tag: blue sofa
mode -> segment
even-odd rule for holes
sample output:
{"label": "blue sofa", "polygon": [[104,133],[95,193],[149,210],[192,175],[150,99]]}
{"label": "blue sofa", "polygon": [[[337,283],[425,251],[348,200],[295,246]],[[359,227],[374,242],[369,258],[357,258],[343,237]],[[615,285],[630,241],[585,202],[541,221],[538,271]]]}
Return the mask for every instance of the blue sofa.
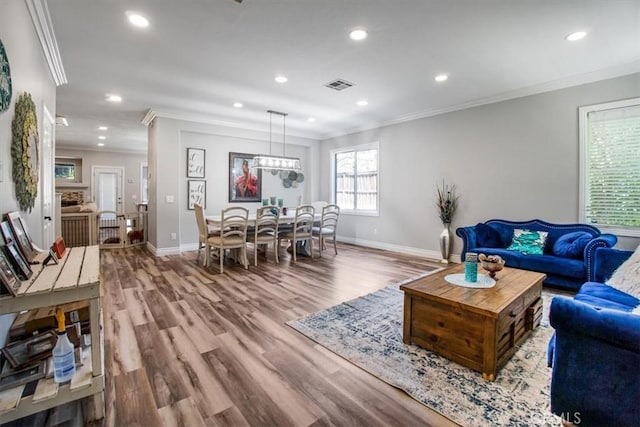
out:
{"label": "blue sofa", "polygon": [[550,308],[550,324],[556,331],[549,345],[548,356],[552,370],[550,395],[552,412],[568,421],[581,426],[640,426],[640,315],[629,313],[640,303],[639,299],[613,288],[605,283],[617,266],[630,256],[632,252],[606,248],[599,248],[595,250],[591,276],[597,281],[585,283],[573,298],[557,296],[553,298]]}
{"label": "blue sofa", "polygon": [[[464,241],[461,256],[464,261],[466,252],[483,253],[487,255],[499,255],[504,259],[506,266],[546,273],[547,277],[544,285],[577,291],[587,281],[593,280],[589,275],[594,252],[598,247],[611,248],[617,243],[617,237],[610,234],[603,234],[595,227],[584,224],[553,224],[537,219],[519,222],[497,219],[493,219],[477,225],[458,228],[455,233]],[[546,231],[548,235],[544,250],[542,255],[523,254],[517,251],[507,250],[512,240],[514,229],[526,229],[532,231]],[[561,236],[576,232],[585,232],[592,236],[588,241],[583,241],[585,249],[571,256],[560,256],[554,254],[554,245]]]}

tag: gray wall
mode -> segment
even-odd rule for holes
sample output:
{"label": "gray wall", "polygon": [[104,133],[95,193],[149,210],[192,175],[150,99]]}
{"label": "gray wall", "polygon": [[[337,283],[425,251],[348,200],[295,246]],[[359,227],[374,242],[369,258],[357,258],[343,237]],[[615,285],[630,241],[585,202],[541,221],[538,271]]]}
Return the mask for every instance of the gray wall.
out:
{"label": "gray wall", "polygon": [[[579,213],[578,201],[579,177],[578,107],[640,96],[640,73],[617,78],[425,118],[323,141],[320,152],[320,197],[330,200],[330,149],[380,141],[380,213],[379,217],[340,216],[339,234],[349,241],[362,242],[376,246],[396,245],[407,250],[435,254],[439,253],[438,237],[443,229],[434,206],[436,185],[444,180],[457,186],[460,197],[459,210],[452,225],[452,231],[459,226],[472,225],[491,218],[522,220],[540,218],[551,222],[578,223]],[[639,244],[637,238],[620,238],[618,248],[633,249]],[[461,252],[461,240],[455,237],[453,253]]]}
{"label": "gray wall", "polygon": [[[132,212],[136,211],[136,205],[140,200],[140,169],[141,163],[147,161],[147,154],[112,152],[99,150],[82,150],[58,147],[56,150],[56,156],[62,156],[78,158],[82,158],[82,177],[79,181],[87,185],[87,189],[83,189],[85,201],[92,201],[92,166],[113,166],[124,167],[124,208],[125,212]],[[78,191],[74,189],[65,189],[63,190]],[[62,190],[59,187],[57,191]]]}
{"label": "gray wall", "polygon": [[[197,248],[198,236],[194,212],[187,209],[186,148],[204,148],[206,152],[206,170],[207,192],[206,213],[210,215],[219,214],[221,209],[228,206],[228,172],[229,152],[260,154],[269,153],[269,134],[267,133],[164,118],[156,118],[149,129],[149,146],[148,157],[150,174],[149,243],[161,254]],[[299,195],[303,202],[317,200],[318,176],[316,157],[319,149],[317,141],[287,135],[286,152],[288,156],[297,156],[301,158],[305,181],[298,189],[285,189],[277,179],[268,173],[263,173],[263,197],[272,195],[285,199],[285,205],[294,206]],[[233,205],[244,206],[252,210],[261,203],[233,203]],[[282,153],[282,145],[273,143],[272,154]],[[173,197],[173,202],[167,202],[167,196]],[[176,240],[171,239],[171,233],[176,233]]]}
{"label": "gray wall", "polygon": [[[39,135],[43,134],[42,129],[43,105],[54,117],[56,109],[56,88],[51,76],[25,2],[21,0],[3,0],[0,15],[0,39],[3,43],[10,63],[13,91],[12,102],[8,110],[0,114],[0,162],[1,166],[0,185],[0,214],[18,209],[12,177],[12,164],[10,152],[12,134],[11,129],[11,121],[13,120],[15,103],[19,95],[26,91],[31,94],[36,107]],[[41,197],[35,200],[35,208],[30,212],[20,212],[29,227],[29,232],[36,243],[44,246],[42,240],[42,232]],[[4,345],[7,330],[13,319],[12,315],[0,316],[0,346]],[[41,188],[37,193],[41,194]]]}

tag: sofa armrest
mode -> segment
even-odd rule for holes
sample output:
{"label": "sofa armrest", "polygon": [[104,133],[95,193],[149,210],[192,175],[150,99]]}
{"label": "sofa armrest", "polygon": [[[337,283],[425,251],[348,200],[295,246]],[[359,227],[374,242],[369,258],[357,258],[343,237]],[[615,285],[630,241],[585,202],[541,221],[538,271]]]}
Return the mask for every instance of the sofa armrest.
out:
{"label": "sofa armrest", "polygon": [[610,234],[601,234],[600,236],[591,240],[585,247],[583,255],[583,258],[586,264],[587,276],[586,281],[597,281],[591,275],[593,268],[595,254],[596,248],[612,248],[617,242],[617,236]]}
{"label": "sofa armrest", "polygon": [[640,365],[640,315],[609,309],[598,309],[587,304],[564,297],[555,297],[552,301],[550,309],[550,323],[556,330],[554,338],[553,365],[551,375],[550,400],[551,411],[557,415],[569,417],[569,421],[579,425],[592,426],[605,425],[628,426],[636,426],[640,424],[640,383],[637,370]]}
{"label": "sofa armrest", "polygon": [[466,252],[467,252],[477,247],[477,240],[475,228],[474,226],[467,226],[465,227],[460,227],[456,229],[456,234],[462,239],[463,245],[461,255],[461,259],[464,260]]}
{"label": "sofa armrest", "polygon": [[597,247],[595,250],[592,262],[588,273],[590,281],[601,283],[605,283],[612,276],[614,271],[634,253],[631,251],[627,251],[610,248]]}
{"label": "sofa armrest", "polygon": [[630,313],[612,309],[598,308],[583,302],[560,296],[555,296],[551,302],[549,318],[551,325],[559,333],[569,333],[575,336],[581,336],[587,339],[593,339],[640,354],[640,315]]}

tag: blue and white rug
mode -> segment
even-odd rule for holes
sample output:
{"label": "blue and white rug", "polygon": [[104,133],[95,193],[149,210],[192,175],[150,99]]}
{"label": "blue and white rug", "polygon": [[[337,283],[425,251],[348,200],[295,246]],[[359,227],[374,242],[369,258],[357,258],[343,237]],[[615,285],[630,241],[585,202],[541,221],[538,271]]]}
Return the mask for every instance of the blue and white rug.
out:
{"label": "blue and white rug", "polygon": [[[407,345],[402,342],[403,302],[404,293],[399,290],[399,284],[393,284],[373,293],[287,323],[291,327],[384,381],[403,390],[415,399],[463,426],[533,426],[560,425],[560,418],[550,413],[549,406],[550,369],[546,363],[546,348],[553,331],[548,322],[548,305],[553,294],[543,290],[544,310],[545,314],[541,324],[525,341],[506,365],[498,373],[496,381],[490,382],[483,379],[481,374],[414,345]],[[412,278],[401,283],[416,279]]]}

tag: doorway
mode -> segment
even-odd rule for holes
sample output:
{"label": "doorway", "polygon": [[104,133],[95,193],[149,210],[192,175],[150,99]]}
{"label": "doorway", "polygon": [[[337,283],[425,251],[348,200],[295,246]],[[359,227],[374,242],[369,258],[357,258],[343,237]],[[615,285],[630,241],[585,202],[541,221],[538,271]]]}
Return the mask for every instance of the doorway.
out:
{"label": "doorway", "polygon": [[44,248],[48,248],[53,243],[55,236],[53,204],[53,160],[54,156],[53,151],[53,146],[55,127],[55,123],[46,106],[43,106],[44,116],[43,125],[42,152],[41,197],[43,221],[42,224],[42,243]]}
{"label": "doorway", "polygon": [[123,198],[124,190],[123,186],[124,180],[124,167],[104,166],[92,166],[92,190],[93,200],[96,204],[99,211],[113,211],[120,214],[123,213]]}

